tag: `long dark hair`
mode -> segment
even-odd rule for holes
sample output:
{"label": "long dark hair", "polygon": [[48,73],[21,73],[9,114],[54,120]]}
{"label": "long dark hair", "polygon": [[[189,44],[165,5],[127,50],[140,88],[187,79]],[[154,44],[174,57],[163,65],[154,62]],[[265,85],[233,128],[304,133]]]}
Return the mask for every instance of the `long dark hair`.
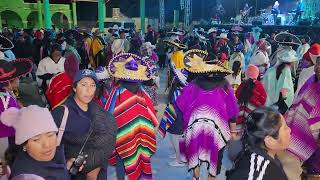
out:
{"label": "long dark hair", "polygon": [[235,61],[232,66],[233,75],[232,73],[233,76],[237,76],[240,72],[241,68],[241,62],[239,61]]}
{"label": "long dark hair", "polygon": [[[281,114],[276,110],[272,108],[268,107],[263,107],[255,110],[250,113],[247,118],[244,130],[244,133],[241,141],[242,145],[242,149],[239,153],[235,154],[234,163],[236,163],[244,157],[249,156],[256,150],[261,150],[267,152],[267,148],[265,145],[264,141],[267,136],[270,136],[277,139],[279,135],[279,130],[281,126]],[[232,174],[236,170],[235,168],[227,172],[228,175]]]}
{"label": "long dark hair", "polygon": [[252,95],[253,90],[255,86],[254,80],[252,79],[248,79],[244,81],[243,87],[240,93],[239,100],[238,98],[238,103],[241,105],[246,105],[244,106],[248,105],[249,100]]}
{"label": "long dark hair", "polygon": [[286,66],[292,64],[290,63],[286,62],[281,64],[277,67],[276,72],[276,79],[278,80],[282,72],[282,71]]}
{"label": "long dark hair", "polygon": [[262,107],[264,108],[259,108],[250,113],[247,118],[245,132],[243,137],[243,141],[246,146],[250,149],[255,148],[260,148],[264,146],[264,140],[266,136],[270,136],[276,139],[278,138],[279,134],[279,130],[281,126],[281,113],[276,110],[272,108],[268,107]]}

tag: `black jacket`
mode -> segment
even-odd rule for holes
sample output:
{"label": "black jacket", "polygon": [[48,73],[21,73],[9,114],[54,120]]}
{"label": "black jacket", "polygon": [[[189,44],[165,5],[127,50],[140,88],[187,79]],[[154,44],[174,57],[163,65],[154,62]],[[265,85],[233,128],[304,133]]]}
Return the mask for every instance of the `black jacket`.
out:
{"label": "black jacket", "polygon": [[257,149],[253,152],[250,153],[248,152],[243,155],[236,164],[234,170],[229,171],[227,174],[227,180],[249,180],[247,179],[257,180],[260,176],[262,180],[288,180],[288,179],[279,160],[271,158],[266,152]]}
{"label": "black jacket", "polygon": [[[85,146],[84,150],[84,154],[87,154],[86,164],[82,172],[87,173],[94,169],[103,165],[111,155],[115,148],[116,137],[117,127],[116,122],[113,116],[98,105],[97,103],[93,102],[89,103],[89,108],[88,112],[82,111],[78,106],[72,96],[64,103],[68,107],[69,113],[64,134],[62,139],[62,143],[65,148],[65,153],[66,159],[75,158],[78,154],[87,136],[92,132]],[[60,106],[52,110],[52,115],[58,127],[60,126],[64,112],[64,107]]]}

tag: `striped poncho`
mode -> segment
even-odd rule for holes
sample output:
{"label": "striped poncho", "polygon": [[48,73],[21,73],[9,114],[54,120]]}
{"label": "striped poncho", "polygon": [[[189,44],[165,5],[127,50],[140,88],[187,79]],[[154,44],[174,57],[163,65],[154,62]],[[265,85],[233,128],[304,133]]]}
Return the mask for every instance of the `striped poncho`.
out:
{"label": "striped poncho", "polygon": [[[315,75],[313,75],[302,87],[297,96],[293,104],[290,109],[285,116],[288,125],[291,129],[291,138],[290,144],[288,150],[299,158],[300,160],[305,161],[310,158],[313,153],[318,149],[318,144],[320,125],[320,89],[319,82],[315,82]],[[320,158],[316,161],[320,162]]]}
{"label": "striped poncho", "polygon": [[116,151],[110,160],[111,164],[115,165],[117,156],[121,158],[124,163],[126,173],[130,180],[143,179],[152,179],[152,174],[150,158],[156,152],[156,133],[154,129],[158,124],[158,122],[152,102],[152,101],[143,88],[135,94],[119,85],[113,88],[106,104],[105,109],[112,113],[116,119],[118,128],[116,144]]}
{"label": "striped poncho", "polygon": [[159,132],[163,138],[167,135],[166,134],[167,131],[176,120],[177,118],[177,112],[176,101],[177,97],[181,95],[181,89],[176,89],[173,94],[173,96],[171,100],[167,105],[165,109],[163,117],[160,123],[159,130]]}

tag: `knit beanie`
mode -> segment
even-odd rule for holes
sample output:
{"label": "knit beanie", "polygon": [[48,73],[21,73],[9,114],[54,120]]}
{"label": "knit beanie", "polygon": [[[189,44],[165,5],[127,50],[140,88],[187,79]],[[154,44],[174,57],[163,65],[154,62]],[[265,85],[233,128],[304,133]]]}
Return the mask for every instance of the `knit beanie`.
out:
{"label": "knit beanie", "polygon": [[256,66],[251,64],[251,65],[248,66],[247,73],[248,78],[253,79],[257,79],[259,75],[259,68]]}
{"label": "knit beanie", "polygon": [[44,133],[53,132],[57,132],[58,129],[51,114],[47,108],[43,108],[35,105],[30,105],[30,106],[19,109],[13,107],[8,109],[2,113],[1,112],[0,118],[1,122],[7,126],[14,128],[16,132],[15,137],[15,142],[17,145],[21,145],[31,138]]}

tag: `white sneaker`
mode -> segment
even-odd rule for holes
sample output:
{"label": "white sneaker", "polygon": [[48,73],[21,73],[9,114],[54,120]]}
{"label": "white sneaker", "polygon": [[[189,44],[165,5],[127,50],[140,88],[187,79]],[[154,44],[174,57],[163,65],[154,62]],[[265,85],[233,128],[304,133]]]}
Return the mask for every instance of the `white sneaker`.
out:
{"label": "white sneaker", "polygon": [[170,162],[169,161],[169,166],[176,167],[184,167],[185,165],[185,163],[174,161]]}

